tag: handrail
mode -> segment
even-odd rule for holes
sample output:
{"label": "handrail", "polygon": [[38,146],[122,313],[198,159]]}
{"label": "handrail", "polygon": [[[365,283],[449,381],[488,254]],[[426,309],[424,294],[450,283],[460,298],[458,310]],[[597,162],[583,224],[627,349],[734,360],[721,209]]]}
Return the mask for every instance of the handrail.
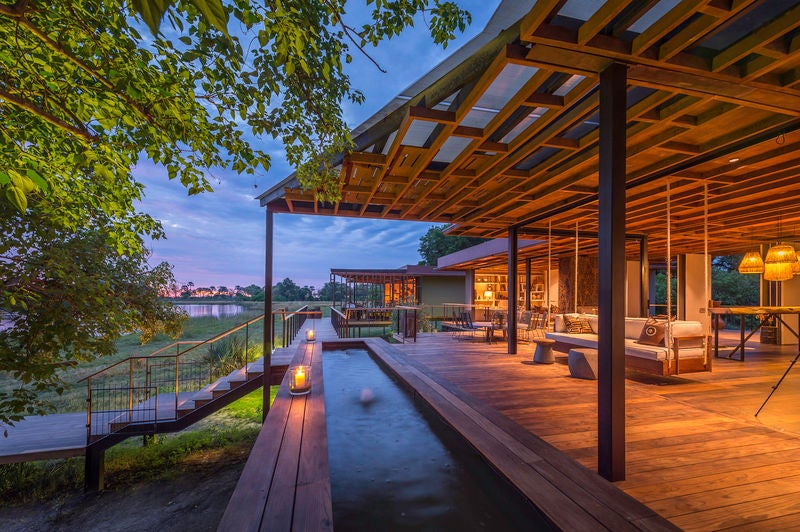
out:
{"label": "handrail", "polygon": [[263,314],[225,331],[209,339],[198,341],[180,341],[174,342],[155,351],[147,355],[140,355],[128,357],[117,362],[79,380],[76,382],[81,382],[105,372],[117,366],[135,359],[147,358],[152,357],[174,346],[179,346],[183,344],[194,344],[192,347],[182,352],[179,352],[174,355],[166,355],[170,357],[183,355],[202,345],[214,342],[238,331],[264,318]]}
{"label": "handrail", "polygon": [[[87,443],[91,443],[93,437],[100,437],[115,432],[114,426],[137,422],[156,423],[170,418],[159,419],[159,389],[164,388],[170,392],[174,391],[174,419],[178,419],[179,393],[187,391],[196,391],[211,383],[214,376],[214,343],[244,329],[245,333],[244,348],[244,376],[246,381],[251,373],[249,355],[249,326],[265,318],[264,313],[202,341],[179,341],[160,348],[148,355],[130,356],[79,380],[87,382]],[[194,357],[188,360],[181,358],[202,345],[210,345],[209,357],[204,360]],[[112,369],[127,363],[128,375],[127,384],[121,385],[103,377],[118,378],[125,373],[112,374]],[[175,354],[162,354],[172,347],[178,347]],[[95,420],[102,428],[93,432]],[[180,345],[192,345],[187,349],[181,352]],[[99,377],[101,385],[93,384]],[[101,408],[94,406],[99,401]],[[175,362],[158,362],[171,360]],[[143,362],[144,368],[139,367]],[[269,367],[262,370],[269,371]]]}

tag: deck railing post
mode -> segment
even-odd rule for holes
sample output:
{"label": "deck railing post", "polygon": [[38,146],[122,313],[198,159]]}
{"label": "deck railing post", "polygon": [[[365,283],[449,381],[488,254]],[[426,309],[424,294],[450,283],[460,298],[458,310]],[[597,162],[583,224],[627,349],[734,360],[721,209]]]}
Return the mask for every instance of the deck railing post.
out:
{"label": "deck railing post", "polygon": [[129,372],[128,395],[128,421],[131,422],[132,420],[133,398],[133,357],[129,361]]}
{"label": "deck railing post", "polygon": [[86,424],[87,436],[87,445],[90,443],[92,426],[92,379],[90,376],[87,380],[87,420]]}

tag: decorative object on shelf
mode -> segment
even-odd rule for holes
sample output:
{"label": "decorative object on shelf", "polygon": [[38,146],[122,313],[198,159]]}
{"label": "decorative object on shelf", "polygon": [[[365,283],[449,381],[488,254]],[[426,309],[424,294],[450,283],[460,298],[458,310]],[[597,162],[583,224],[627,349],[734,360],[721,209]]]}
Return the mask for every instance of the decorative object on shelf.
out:
{"label": "decorative object on shelf", "polygon": [[309,393],[311,389],[311,367],[306,365],[299,365],[294,367],[290,368],[289,391],[290,395],[304,395]]}
{"label": "decorative object on shelf", "polygon": [[739,274],[763,274],[765,270],[764,262],[759,252],[757,251],[748,251],[742,259],[738,267]]}
{"label": "decorative object on shelf", "polygon": [[770,247],[764,260],[764,279],[772,281],[782,281],[791,279],[793,276],[793,265],[798,259],[797,255],[793,246],[787,243],[780,242]]}

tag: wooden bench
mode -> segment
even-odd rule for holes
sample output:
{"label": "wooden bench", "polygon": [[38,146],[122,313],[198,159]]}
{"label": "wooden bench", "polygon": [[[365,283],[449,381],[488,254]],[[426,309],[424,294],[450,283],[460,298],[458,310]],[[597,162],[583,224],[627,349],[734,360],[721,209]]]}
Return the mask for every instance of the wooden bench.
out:
{"label": "wooden bench", "polygon": [[292,530],[331,530],[333,526],[332,517],[330,478],[328,461],[321,359],[322,347],[320,341],[311,344],[301,343],[290,365],[306,364],[311,366],[312,389],[310,395],[292,396],[288,393],[288,372],[284,379],[218,527],[220,531]]}

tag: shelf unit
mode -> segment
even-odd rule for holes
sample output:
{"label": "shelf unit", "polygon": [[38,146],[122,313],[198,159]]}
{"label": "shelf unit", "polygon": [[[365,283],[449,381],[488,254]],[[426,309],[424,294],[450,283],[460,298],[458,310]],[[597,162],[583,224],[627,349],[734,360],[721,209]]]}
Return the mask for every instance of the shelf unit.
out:
{"label": "shelf unit", "polygon": [[474,291],[474,299],[473,303],[475,306],[496,307],[499,309],[507,309],[507,301],[508,297],[507,286],[507,275],[493,274],[487,274],[476,272],[475,276]]}
{"label": "shelf unit", "polygon": [[[492,273],[483,273],[477,270],[474,281],[474,296],[473,305],[477,307],[490,307],[504,310],[508,308],[508,294],[507,275]],[[531,273],[531,288],[530,297],[532,306],[543,306],[545,302],[545,275],[541,273]],[[517,286],[517,308],[523,308],[525,303],[525,273],[518,275]]]}

